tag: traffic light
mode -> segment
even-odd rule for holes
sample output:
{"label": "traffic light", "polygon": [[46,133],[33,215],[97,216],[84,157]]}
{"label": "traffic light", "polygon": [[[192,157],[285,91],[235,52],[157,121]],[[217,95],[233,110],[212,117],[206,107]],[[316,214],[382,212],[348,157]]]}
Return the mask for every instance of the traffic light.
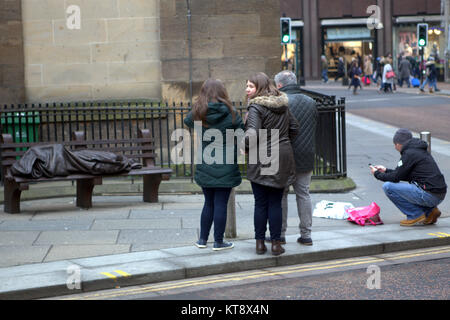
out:
{"label": "traffic light", "polygon": [[280,17],[280,22],[281,40],[281,44],[286,44],[291,43],[291,18],[282,17],[281,19]]}
{"label": "traffic light", "polygon": [[428,24],[424,23],[422,23],[417,25],[417,34],[418,44],[419,48],[424,47],[427,45],[428,35]]}

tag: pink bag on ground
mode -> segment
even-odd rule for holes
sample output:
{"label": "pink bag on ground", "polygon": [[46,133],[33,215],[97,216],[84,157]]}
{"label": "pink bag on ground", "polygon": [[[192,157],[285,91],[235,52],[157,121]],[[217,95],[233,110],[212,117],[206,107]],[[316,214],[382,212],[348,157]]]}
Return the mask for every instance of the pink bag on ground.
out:
{"label": "pink bag on ground", "polygon": [[384,224],[379,215],[380,211],[380,207],[374,202],[373,202],[368,206],[347,209],[348,216],[347,220],[355,223],[359,225],[363,226],[367,223],[374,225]]}

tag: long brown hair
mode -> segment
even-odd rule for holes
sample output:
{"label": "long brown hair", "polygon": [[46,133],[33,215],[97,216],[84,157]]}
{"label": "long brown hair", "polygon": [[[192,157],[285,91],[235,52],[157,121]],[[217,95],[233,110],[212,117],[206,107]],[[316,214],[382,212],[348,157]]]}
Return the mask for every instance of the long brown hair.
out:
{"label": "long brown hair", "polygon": [[225,104],[228,108],[232,116],[232,120],[234,124],[235,118],[235,111],[230,100],[226,89],[221,81],[217,79],[207,79],[203,84],[200,90],[200,92],[194,104],[192,109],[193,117],[194,121],[202,121],[202,126],[208,127],[206,120],[209,102],[220,102]]}
{"label": "long brown hair", "polygon": [[265,73],[261,72],[260,72],[250,76],[247,81],[252,82],[255,86],[256,90],[255,94],[251,97],[249,98],[254,98],[258,96],[269,96],[271,95],[278,96],[281,94],[279,90],[271,83],[270,79]]}

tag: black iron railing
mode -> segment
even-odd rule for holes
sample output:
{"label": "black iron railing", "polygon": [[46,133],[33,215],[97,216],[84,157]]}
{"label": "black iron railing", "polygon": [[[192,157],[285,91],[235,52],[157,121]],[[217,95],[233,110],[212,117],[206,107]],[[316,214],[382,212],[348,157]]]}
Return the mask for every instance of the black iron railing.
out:
{"label": "black iron railing", "polygon": [[[183,121],[190,109],[190,105],[183,103],[169,105],[157,103],[128,103],[124,104],[108,103],[74,103],[54,104],[13,105],[5,106],[0,110],[0,132],[12,134],[15,142],[58,142],[70,140],[72,131],[84,131],[87,139],[127,139],[137,137],[137,128],[149,128],[155,140],[157,159],[157,164],[163,167],[171,167],[174,173],[173,178],[193,178],[194,164],[174,164],[174,159],[171,159],[171,151],[178,142],[172,139],[172,133],[177,129],[187,129]],[[315,99],[319,114],[316,136],[316,157],[313,178],[333,178],[346,176],[345,112],[345,102],[343,98],[337,100],[332,96],[321,95],[313,92],[304,92]],[[246,107],[242,103],[238,103],[234,105],[242,117],[246,111]],[[244,176],[247,171],[244,164],[240,167]],[[191,150],[194,150],[194,139],[191,139]]]}

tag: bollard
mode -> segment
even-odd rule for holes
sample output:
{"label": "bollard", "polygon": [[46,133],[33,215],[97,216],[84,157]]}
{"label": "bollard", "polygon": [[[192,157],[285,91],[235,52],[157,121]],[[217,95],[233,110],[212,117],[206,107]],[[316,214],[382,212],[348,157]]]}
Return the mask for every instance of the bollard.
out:
{"label": "bollard", "polygon": [[225,237],[228,238],[235,238],[237,237],[236,226],[236,215],[235,194],[235,189],[234,187],[231,191],[227,206],[227,220],[225,230]]}
{"label": "bollard", "polygon": [[424,131],[420,132],[420,139],[426,142],[427,142],[428,146],[427,150],[431,155],[431,135],[429,131]]}

